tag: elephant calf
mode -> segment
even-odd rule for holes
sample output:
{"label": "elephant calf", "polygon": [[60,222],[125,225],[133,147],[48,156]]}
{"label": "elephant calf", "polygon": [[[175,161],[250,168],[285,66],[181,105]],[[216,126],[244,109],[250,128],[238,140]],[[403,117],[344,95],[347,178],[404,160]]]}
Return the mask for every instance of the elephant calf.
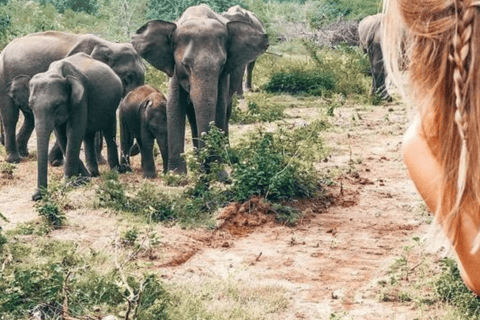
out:
{"label": "elephant calf", "polygon": [[157,175],[154,161],[153,150],[154,142],[156,140],[162,155],[164,173],[167,172],[168,166],[167,116],[166,111],[167,100],[163,94],[157,89],[148,85],[144,85],[130,92],[122,101],[119,108],[119,113],[121,128],[121,139],[122,165],[130,166],[129,156],[135,138],[140,148],[142,169],[144,178],[155,178]]}
{"label": "elephant calf", "polygon": [[[48,145],[50,134],[54,129],[58,141],[65,156],[64,173],[66,178],[77,176],[95,176],[99,174],[94,143],[96,131],[102,131],[108,146],[108,162],[111,168],[119,168],[119,163],[117,147],[115,140],[116,128],[116,111],[123,94],[123,87],[121,79],[116,75],[108,65],[98,61],[83,53],[78,53],[67,58],[52,63],[46,72],[36,74],[30,81],[29,87],[30,91],[29,102],[34,114],[37,139],[38,178],[36,191],[32,198],[36,200],[41,199],[41,188],[47,187],[48,167]],[[79,156],[81,141],[85,141],[85,153],[89,172],[85,167]]]}

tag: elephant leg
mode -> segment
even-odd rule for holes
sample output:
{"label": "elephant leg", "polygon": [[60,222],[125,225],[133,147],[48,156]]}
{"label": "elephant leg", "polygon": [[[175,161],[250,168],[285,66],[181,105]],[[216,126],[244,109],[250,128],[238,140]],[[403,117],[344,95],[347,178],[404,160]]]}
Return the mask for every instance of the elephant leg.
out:
{"label": "elephant leg", "polygon": [[0,113],[0,144],[5,145],[5,139],[4,132],[3,121]]}
{"label": "elephant leg", "polygon": [[378,43],[372,43],[370,46],[369,54],[371,65],[373,79],[372,82],[372,93],[378,93],[383,99],[387,100],[391,100],[391,98],[387,91],[386,86],[386,76],[381,45]]}
{"label": "elephant leg", "polygon": [[168,139],[169,158],[168,161],[168,170],[178,173],[186,173],[187,170],[185,160],[180,156],[184,152],[185,134],[185,123],[186,107],[188,103],[187,94],[180,86],[175,75],[170,81],[167,106],[167,117]]}
{"label": "elephant leg", "polygon": [[144,125],[141,130],[141,135],[142,135],[140,148],[141,152],[141,162],[143,173],[143,178],[154,178],[157,176],[156,171],[154,158],[153,153],[153,149],[155,138],[148,130]]}
{"label": "elephant leg", "polygon": [[34,128],[34,116],[32,112],[23,112],[24,116],[24,121],[22,126],[17,136],[16,141],[20,155],[25,157],[28,156],[28,142],[30,138]]}
{"label": "elephant leg", "polygon": [[79,155],[82,138],[77,134],[73,134],[72,129],[67,127],[67,122],[54,131],[57,137],[56,144],[57,142],[62,152],[65,156],[64,171],[64,176],[68,179],[74,176],[88,177],[89,173],[84,164],[80,159]]}
{"label": "elephant leg", "polygon": [[103,144],[103,136],[101,132],[99,130],[96,134],[94,142],[95,144],[96,155],[97,163],[100,164],[107,164],[107,162],[105,158],[104,158],[102,154]]}
{"label": "elephant leg", "polygon": [[[129,129],[126,123],[121,119],[120,120],[121,125],[120,130],[121,152],[121,158],[120,163],[123,168],[128,171],[132,171],[132,169],[130,163],[130,156],[132,147],[134,140],[134,138]],[[138,144],[134,144],[137,145],[138,147]]]}
{"label": "elephant leg", "polygon": [[247,65],[246,69],[246,73],[245,90],[243,91],[247,92],[251,91],[252,87],[253,70],[256,62],[255,60],[248,64]]}
{"label": "elephant leg", "polygon": [[98,136],[96,132],[91,132],[93,133],[87,133],[84,138],[85,154],[87,166],[87,168],[89,172],[91,177],[97,177],[100,175],[98,167],[97,158],[96,139]]}
{"label": "elephant leg", "polygon": [[156,138],[157,144],[161,153],[162,158],[163,162],[163,171],[165,174],[168,170],[168,138],[166,133],[156,133]]}
{"label": "elephant leg", "polygon": [[232,97],[235,92],[239,98],[243,99],[243,89],[242,85],[243,77],[245,73],[245,66],[240,66],[236,68],[230,73],[229,82],[230,80],[229,96]]}
{"label": "elephant leg", "polygon": [[10,163],[17,163],[21,161],[21,157],[18,151],[16,141],[16,126],[18,121],[19,113],[19,108],[15,106],[10,98],[5,94],[0,95],[1,116],[3,121],[5,146],[7,154],[7,158],[6,161]]}
{"label": "elephant leg", "polygon": [[103,135],[105,139],[107,146],[107,157],[109,166],[111,170],[117,170],[122,173],[126,172],[126,170],[120,167],[117,146],[115,138],[116,132],[116,118],[115,114],[108,120],[109,126],[103,131]]}
{"label": "elephant leg", "polygon": [[49,153],[48,157],[49,161],[50,164],[55,167],[62,166],[64,162],[64,153],[62,152],[62,148],[59,146],[58,137]]}

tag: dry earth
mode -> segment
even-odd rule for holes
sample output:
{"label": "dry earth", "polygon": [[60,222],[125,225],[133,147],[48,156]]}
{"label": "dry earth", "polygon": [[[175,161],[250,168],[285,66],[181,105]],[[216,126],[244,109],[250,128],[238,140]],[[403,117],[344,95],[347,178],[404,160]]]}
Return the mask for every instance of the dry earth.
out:
{"label": "dry earth", "polygon": [[[243,205],[232,205],[220,214],[216,230],[186,230],[173,226],[156,226],[162,244],[156,249],[152,260],[139,256],[148,268],[160,272],[165,281],[172,282],[187,280],[200,282],[207,279],[234,277],[260,283],[277,285],[284,288],[290,302],[289,307],[274,319],[330,319],[335,314],[350,319],[423,319],[424,311],[398,301],[383,302],[378,299],[378,280],[386,276],[390,265],[402,254],[402,247],[411,244],[413,237],[425,235],[429,227],[416,191],[403,165],[401,155],[401,140],[408,121],[405,106],[394,103],[386,106],[335,108],[335,116],[329,119],[333,126],[325,133],[325,139],[332,150],[331,156],[317,166],[325,172],[329,170],[336,175],[334,186],[328,187],[327,195],[307,201],[296,201],[291,204],[305,212],[302,220],[294,227],[278,225],[268,213],[270,209],[257,199]],[[79,251],[89,247],[109,249],[117,228],[126,222],[105,210],[94,210],[84,204],[84,195],[77,193],[72,199],[67,212],[68,226],[53,232],[48,236],[58,239],[76,239],[80,244]],[[11,229],[18,223],[37,219],[30,197],[36,186],[36,161],[29,160],[17,165],[12,178],[3,174],[0,181],[0,210],[10,221],[4,228]],[[325,112],[322,108],[298,109],[287,110],[298,119],[312,119]],[[245,126],[233,126],[231,132],[246,130]],[[53,174],[61,178],[62,170],[54,167]],[[140,172],[127,179],[140,181]]]}

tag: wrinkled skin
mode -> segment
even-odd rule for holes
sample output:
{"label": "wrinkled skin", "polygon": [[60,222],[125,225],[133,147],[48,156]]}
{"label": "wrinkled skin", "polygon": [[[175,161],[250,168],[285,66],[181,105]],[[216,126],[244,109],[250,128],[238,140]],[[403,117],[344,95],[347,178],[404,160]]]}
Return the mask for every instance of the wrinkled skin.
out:
{"label": "wrinkled skin", "polygon": [[213,11],[206,4],[188,8],[175,24],[158,20],[149,22],[139,29],[132,39],[132,44],[141,56],[157,68],[165,72],[171,77],[167,102],[168,152],[168,171],[186,173],[186,164],[181,155],[184,151],[185,129],[185,117],[187,116],[191,125],[194,147],[203,148],[203,143],[198,137],[209,131],[210,123],[214,123],[219,128],[228,134],[228,121],[231,114],[230,103],[234,92],[239,85],[230,74],[242,73],[247,63],[256,59],[268,46],[267,35],[258,31],[247,23],[238,21],[230,22]]}
{"label": "wrinkled skin", "polygon": [[27,144],[34,127],[34,118],[27,118],[17,136],[15,132],[20,108],[13,101],[8,94],[8,85],[18,76],[25,76],[32,77],[38,73],[45,72],[51,63],[79,52],[90,54],[92,58],[107,63],[121,79],[126,93],[143,84],[144,66],[139,55],[130,44],[119,44],[107,41],[93,35],[80,35],[49,31],[30,35],[14,40],[5,47],[0,56],[0,110],[5,132],[5,145],[7,152],[7,161],[13,163],[21,161],[22,157],[28,155]]}
{"label": "wrinkled skin", "polygon": [[[260,19],[253,13],[249,11],[244,9],[238,5],[231,7],[225,12],[221,15],[229,21],[242,21],[249,24],[256,29],[259,33],[266,33],[264,26]],[[244,74],[246,71],[246,78],[245,83],[243,86],[240,79],[240,86],[235,90],[239,97],[243,97],[243,92],[249,92],[252,88],[252,84],[253,70],[255,65],[256,59],[247,64],[245,72],[241,74],[235,75],[231,75],[231,77],[240,77],[243,79]],[[238,82],[239,80],[230,80],[233,81]]]}
{"label": "wrinkled skin", "polygon": [[121,164],[130,168],[130,157],[134,139],[136,140],[140,148],[142,169],[144,178],[154,178],[157,176],[154,159],[153,150],[154,142],[156,140],[162,156],[164,173],[167,172],[168,166],[167,114],[166,111],[167,101],[162,92],[155,88],[148,85],[144,85],[129,93],[122,101],[119,108],[119,114],[121,130]]}
{"label": "wrinkled skin", "polygon": [[[65,155],[64,174],[67,179],[75,176],[99,176],[94,143],[95,133],[101,130],[107,143],[108,151],[108,161],[110,168],[115,169],[119,168],[119,164],[117,146],[115,142],[116,122],[116,110],[123,94],[123,86],[119,77],[104,63],[94,60],[89,56],[83,53],[79,53],[72,56],[52,63],[46,72],[37,74],[30,80],[29,88],[30,92],[29,104],[34,113],[37,138],[37,151],[38,171],[37,189],[32,198],[36,200],[41,199],[41,188],[47,187],[48,167],[48,145],[50,134],[54,131],[63,153]],[[80,147],[83,139],[85,143],[85,152],[88,171],[79,157]]]}
{"label": "wrinkled skin", "polygon": [[371,71],[373,79],[372,86],[372,93],[378,93],[383,99],[388,100],[392,99],[386,89],[386,72],[384,67],[383,56],[381,45],[381,29],[383,14],[377,14],[364,18],[360,23],[358,29],[360,45],[365,51],[369,57],[371,67]]}

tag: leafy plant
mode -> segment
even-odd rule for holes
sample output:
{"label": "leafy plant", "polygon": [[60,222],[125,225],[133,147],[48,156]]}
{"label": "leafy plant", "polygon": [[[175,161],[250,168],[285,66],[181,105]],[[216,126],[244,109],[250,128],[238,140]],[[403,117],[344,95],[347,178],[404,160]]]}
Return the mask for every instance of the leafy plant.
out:
{"label": "leafy plant", "polygon": [[441,276],[435,284],[436,291],[440,297],[441,300],[453,304],[457,309],[459,313],[471,318],[474,317],[476,318],[480,316],[480,298],[474,295],[465,285],[461,277],[456,261],[449,258],[445,258],[441,260],[443,272]]}
{"label": "leafy plant", "polygon": [[230,7],[236,5],[241,4],[241,1],[237,0],[150,0],[146,14],[147,19],[159,19],[169,21],[173,21],[180,17],[180,16],[188,7],[196,5],[203,3],[207,4],[211,9],[220,13],[224,11]]}
{"label": "leafy plant", "polygon": [[269,82],[265,85],[264,89],[268,92],[282,92],[294,94],[305,93],[316,95],[322,95],[325,91],[333,90],[335,86],[335,82],[333,78],[330,74],[316,70],[317,71],[310,71],[304,72],[300,71],[280,72],[273,75]]}
{"label": "leafy plant", "polygon": [[67,10],[71,10],[75,12],[84,12],[90,14],[96,14],[98,10],[99,6],[98,0],[39,0],[39,4],[40,3],[45,6],[45,5],[52,4],[56,8],[59,13],[63,13]]}
{"label": "leafy plant", "polygon": [[43,217],[48,227],[55,229],[60,227],[64,225],[66,218],[64,211],[62,210],[60,202],[64,199],[67,188],[58,182],[52,181],[49,185],[48,189],[43,188],[41,192],[42,192],[42,199],[35,204],[35,208],[39,216]]}

